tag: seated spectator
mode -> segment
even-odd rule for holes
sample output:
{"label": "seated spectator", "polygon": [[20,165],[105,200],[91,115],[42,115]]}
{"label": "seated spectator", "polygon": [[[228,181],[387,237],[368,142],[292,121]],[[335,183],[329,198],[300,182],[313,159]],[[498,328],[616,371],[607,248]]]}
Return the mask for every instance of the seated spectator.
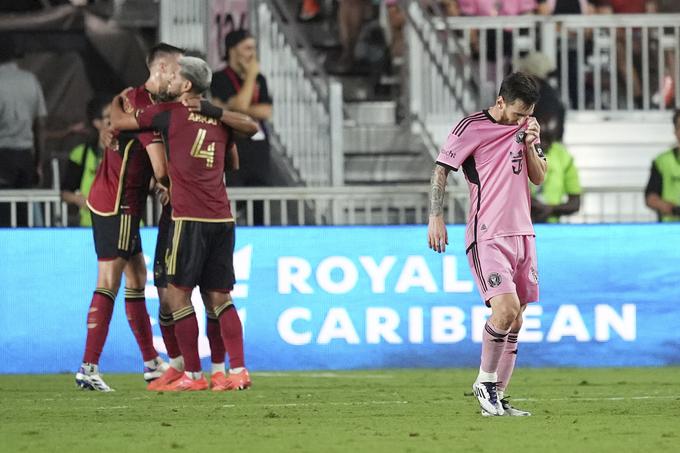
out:
{"label": "seated spectator", "polygon": [[337,60],[331,60],[327,61],[326,68],[329,73],[336,74],[344,74],[349,73],[354,69],[355,63],[355,50],[362,27],[366,10],[370,4],[370,0],[339,0],[337,19],[339,27],[340,42],[342,47],[342,52],[340,56]]}
{"label": "seated spectator", "polygon": [[680,221],[680,176],[680,131],[680,110],[676,110],[673,116],[673,122],[676,139],[677,141],[674,147],[662,153],[655,158],[651,166],[650,177],[645,191],[646,203],[649,208],[656,211],[660,222],[675,222]]}
{"label": "seated spectator", "polygon": [[87,110],[87,117],[90,128],[90,137],[86,142],[77,146],[70,152],[68,164],[62,184],[62,199],[67,203],[78,207],[80,217],[79,226],[88,228],[92,225],[90,212],[86,202],[91,187],[98,167],[101,161],[110,131],[110,112],[112,96],[97,96],[88,103]]}
{"label": "seated spectator", "polygon": [[591,14],[595,12],[595,6],[591,1],[587,0],[537,0],[538,5],[537,12],[542,15],[554,15],[577,14]]}
{"label": "seated spectator", "polygon": [[[40,184],[43,131],[43,120],[47,113],[42,89],[36,77],[30,72],[20,69],[15,61],[15,44],[9,35],[3,34],[0,37],[0,189],[24,189],[34,187]],[[10,226],[11,220],[10,205],[0,206],[0,226]],[[22,226],[27,225],[27,206],[21,205],[18,211],[18,225]]]}

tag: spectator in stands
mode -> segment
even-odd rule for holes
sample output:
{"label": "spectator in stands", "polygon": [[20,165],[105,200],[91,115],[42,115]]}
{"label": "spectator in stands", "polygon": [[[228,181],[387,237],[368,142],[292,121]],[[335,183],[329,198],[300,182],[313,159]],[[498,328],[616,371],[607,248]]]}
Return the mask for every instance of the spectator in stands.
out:
{"label": "spectator in stands", "polygon": [[[224,70],[214,73],[210,90],[215,104],[221,107],[249,115],[259,123],[260,131],[251,138],[236,138],[240,169],[236,172],[230,172],[227,177],[228,187],[247,186],[272,186],[271,176],[270,147],[265,121],[270,120],[272,116],[272,99],[269,92],[266,79],[260,72],[256,52],[256,42],[247,30],[237,30],[229,33],[225,38],[226,57],[228,65]],[[263,208],[260,201],[255,207],[255,224],[263,224]]]}
{"label": "spectator in stands", "polygon": [[[493,0],[457,0],[461,15],[466,16],[517,16],[527,14],[533,14],[537,7],[536,0],[508,0],[501,2]],[[496,71],[495,66],[499,61],[504,67],[502,72],[507,73],[505,66],[509,63],[508,59],[512,56],[513,50],[512,30],[506,28],[503,32],[502,49],[496,49],[496,30],[486,30],[486,59],[493,64],[487,66],[491,74]],[[479,30],[472,30],[471,37],[471,42],[472,50],[476,53],[480,53],[479,42]],[[481,88],[485,93],[489,88]],[[496,55],[499,51],[501,55]],[[495,85],[492,91],[495,91]]]}
{"label": "spectator in stands", "polygon": [[358,41],[367,7],[371,5],[369,0],[339,0],[337,19],[339,26],[340,41],[342,48],[342,52],[338,60],[329,60],[326,65],[327,72],[335,74],[344,74],[352,71],[355,64],[355,49]]}
{"label": "spectator in stands", "polygon": [[547,159],[548,169],[543,183],[539,186],[532,186],[531,211],[532,223],[558,223],[561,215],[570,215],[580,210],[581,188],[578,173],[574,160],[562,142],[555,137],[562,128],[558,127],[559,119],[554,116],[545,118],[541,123],[541,142]]}
{"label": "spectator in stands", "polygon": [[680,110],[676,110],[673,116],[673,122],[676,139],[676,146],[662,153],[655,158],[651,166],[650,177],[645,191],[646,203],[648,207],[656,211],[661,222],[676,222],[680,220]]}
{"label": "spectator in stands", "polygon": [[[657,0],[593,0],[597,12],[601,14],[633,14],[656,13],[658,10]],[[641,108],[643,104],[639,62],[642,52],[641,45],[641,41],[638,37],[634,36],[632,42],[634,61],[631,74],[633,91],[634,105],[628,107]],[[617,29],[617,66],[620,80],[624,81],[628,79],[626,67],[626,48],[625,29]],[[634,33],[640,33],[638,28]]]}
{"label": "spectator in stands", "polygon": [[[537,13],[544,15],[585,14],[593,14],[595,11],[595,6],[591,1],[585,0],[538,0]],[[568,86],[569,98],[568,100],[574,108],[578,106],[578,87],[576,82],[578,75],[578,50],[576,46],[577,40],[570,36],[565,44],[568,48],[567,53],[568,62],[567,67],[568,80],[566,82]],[[585,53],[590,54],[591,33],[586,29],[586,40],[587,38]],[[586,93],[586,99],[591,98],[590,93]],[[562,62],[558,59],[558,65]]]}
{"label": "spectator in stands", "polygon": [[112,95],[106,96],[99,95],[94,97],[88,104],[87,109],[88,124],[91,128],[89,139],[84,143],[77,146],[70,152],[68,164],[62,184],[62,199],[66,202],[79,208],[80,219],[79,224],[82,228],[92,226],[90,212],[86,200],[93,182],[98,167],[101,161],[104,150],[111,134],[110,125],[110,112]]}
{"label": "spectator in stands", "polygon": [[[15,43],[9,35],[0,33],[0,189],[23,189],[38,186],[42,174],[41,166],[43,131],[43,120],[47,113],[42,89],[37,79],[32,73],[20,69],[15,61]],[[0,226],[10,226],[10,206],[5,204],[0,212]],[[18,225],[26,225],[27,211],[25,206],[20,206],[18,213]]]}

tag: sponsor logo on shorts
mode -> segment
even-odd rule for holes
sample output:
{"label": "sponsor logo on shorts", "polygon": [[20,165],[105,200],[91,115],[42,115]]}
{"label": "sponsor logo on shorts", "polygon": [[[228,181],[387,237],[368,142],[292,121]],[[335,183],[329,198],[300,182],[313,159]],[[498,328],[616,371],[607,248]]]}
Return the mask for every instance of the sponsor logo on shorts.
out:
{"label": "sponsor logo on shorts", "polygon": [[490,286],[490,287],[494,288],[499,286],[502,282],[502,278],[500,274],[494,272],[494,273],[490,274],[488,278],[488,282]]}

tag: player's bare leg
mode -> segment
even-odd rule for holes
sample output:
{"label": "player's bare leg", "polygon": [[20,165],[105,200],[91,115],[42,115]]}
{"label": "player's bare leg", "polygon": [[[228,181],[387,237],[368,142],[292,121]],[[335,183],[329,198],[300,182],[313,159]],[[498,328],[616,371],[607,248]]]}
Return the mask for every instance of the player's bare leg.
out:
{"label": "player's bare leg", "polygon": [[498,376],[497,372],[500,360],[506,345],[506,339],[512,325],[521,311],[519,299],[515,293],[507,293],[494,296],[488,301],[492,309],[492,314],[485,324],[482,340],[482,350],[480,370],[477,378],[472,387],[483,411],[491,415],[503,415],[504,411],[497,393]]}
{"label": "player's bare leg", "polygon": [[125,306],[126,316],[141,352],[144,363],[144,379],[149,382],[158,378],[167,370],[168,366],[159,356],[153,344],[153,336],[145,299],[145,289],[147,277],[146,265],[142,252],[131,257],[124,268],[126,286],[125,291]]}
{"label": "player's bare leg", "polygon": [[222,385],[212,388],[216,391],[227,390],[242,390],[251,387],[251,380],[248,372],[245,366],[243,342],[243,332],[242,325],[235,306],[234,305],[231,296],[228,292],[208,291],[205,294],[204,302],[207,298],[206,309],[210,306],[218,319],[225,348],[229,357],[230,366],[229,375],[226,382]]}

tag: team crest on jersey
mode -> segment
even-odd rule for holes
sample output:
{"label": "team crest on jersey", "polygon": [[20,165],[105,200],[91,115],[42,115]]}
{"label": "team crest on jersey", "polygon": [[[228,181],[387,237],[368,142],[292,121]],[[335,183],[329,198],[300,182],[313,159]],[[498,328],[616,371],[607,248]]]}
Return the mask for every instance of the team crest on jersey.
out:
{"label": "team crest on jersey", "polygon": [[538,276],[537,270],[532,266],[530,268],[530,278],[534,283],[538,284],[539,277]]}
{"label": "team crest on jersey", "polygon": [[515,135],[515,139],[517,143],[522,143],[524,140],[526,135],[525,131],[521,130],[522,131],[518,131]]}
{"label": "team crest on jersey", "polygon": [[491,287],[493,288],[497,287],[501,284],[502,280],[502,278],[500,274],[494,272],[494,273],[490,274],[488,278],[488,282]]}

